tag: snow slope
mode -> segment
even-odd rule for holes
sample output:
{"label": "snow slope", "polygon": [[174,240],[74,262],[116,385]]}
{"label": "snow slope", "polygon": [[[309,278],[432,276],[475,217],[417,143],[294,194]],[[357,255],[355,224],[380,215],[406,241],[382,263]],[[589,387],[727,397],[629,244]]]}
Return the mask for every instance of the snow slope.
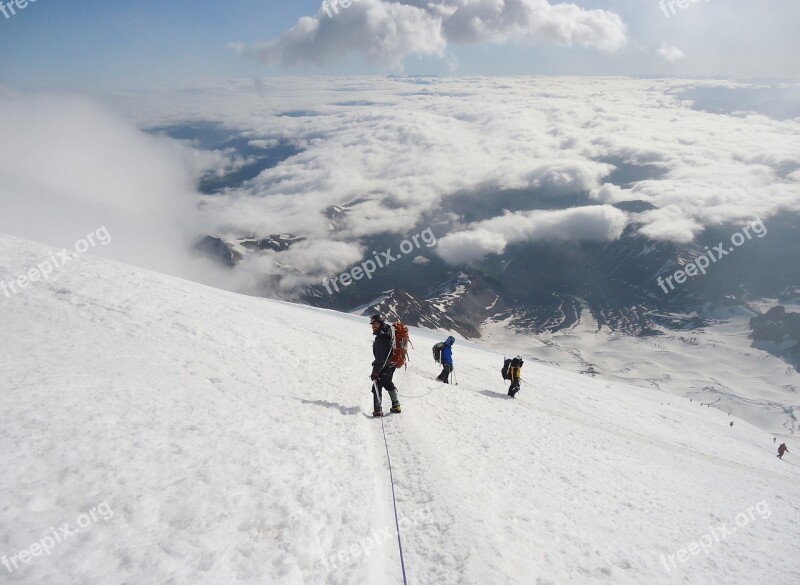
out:
{"label": "snow slope", "polygon": [[[86,256],[71,262],[56,275],[8,298],[0,293],[3,392],[0,416],[0,554],[20,565],[13,573],[0,566],[3,583],[128,585],[141,584],[402,584],[382,423],[368,417],[371,334],[364,318],[238,295]],[[769,434],[729,415],[651,390],[603,382],[536,363],[525,365],[523,389],[516,401],[508,400],[498,373],[502,356],[459,340],[454,348],[459,386],[439,387],[428,349],[439,336],[415,329],[411,368],[396,375],[405,412],[383,419],[392,465],[409,584],[670,584],[674,583],[796,585],[800,580],[796,543],[800,533],[800,475],[795,448],[780,462]],[[50,248],[0,236],[0,281],[9,281],[49,256]],[[64,525],[79,530],[42,552],[39,544]]]}
{"label": "snow slope", "polygon": [[578,323],[570,329],[534,337],[516,334],[502,322],[485,324],[482,333],[482,340],[490,345],[501,346],[570,371],[585,372],[590,369],[606,380],[661,390],[677,396],[687,397],[746,420],[778,437],[782,441],[791,441],[800,447],[800,373],[788,363],[763,350],[751,346],[749,321],[754,314],[740,307],[718,312],[716,321],[708,326],[688,331],[661,330],[662,336],[638,337],[612,332],[598,325],[588,310],[584,310]]}

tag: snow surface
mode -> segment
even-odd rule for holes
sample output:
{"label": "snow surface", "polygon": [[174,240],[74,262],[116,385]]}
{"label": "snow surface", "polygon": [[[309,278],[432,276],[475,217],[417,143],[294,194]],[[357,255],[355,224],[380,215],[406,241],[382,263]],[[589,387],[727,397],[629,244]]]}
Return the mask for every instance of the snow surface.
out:
{"label": "snow surface", "polygon": [[[74,527],[82,515],[105,504],[114,514],[97,520],[11,573],[0,565],[2,583],[129,585],[143,584],[402,584],[382,423],[390,452],[409,584],[734,584],[795,585],[799,583],[800,477],[795,449],[778,461],[770,434],[723,412],[651,390],[579,376],[551,366],[527,362],[518,400],[508,400],[499,372],[502,355],[460,340],[454,347],[458,385],[443,387],[431,379],[437,372],[428,348],[442,336],[414,329],[411,367],[395,375],[405,410],[382,421],[369,418],[370,329],[365,318],[238,295],[87,256],[72,261],[48,281],[39,281],[9,299],[0,293],[3,392],[0,413],[0,555],[18,556],[66,523]],[[0,235],[0,280],[7,282],[47,258],[52,249]],[[735,532],[717,541],[722,523]],[[368,537],[381,543],[363,555]],[[711,538],[707,555],[696,547]],[[669,571],[668,554],[680,559]]]}
{"label": "snow surface", "polygon": [[579,322],[570,329],[534,337],[517,334],[508,327],[510,319],[485,324],[482,331],[482,341],[496,347],[504,347],[508,353],[521,353],[537,360],[576,372],[586,372],[591,366],[603,380],[659,389],[673,395],[693,399],[695,404],[704,403],[754,424],[800,450],[800,374],[793,366],[764,350],[752,347],[749,324],[753,313],[739,308],[719,313],[716,322],[705,327],[688,331],[662,330],[662,335],[650,337],[635,337],[613,332],[597,324],[585,307]]}

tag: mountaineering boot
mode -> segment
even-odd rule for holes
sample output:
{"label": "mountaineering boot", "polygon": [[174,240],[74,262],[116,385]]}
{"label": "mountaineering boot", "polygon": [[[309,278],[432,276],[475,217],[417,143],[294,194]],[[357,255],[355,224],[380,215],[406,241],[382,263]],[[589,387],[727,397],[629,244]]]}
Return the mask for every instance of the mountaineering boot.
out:
{"label": "mountaineering boot", "polygon": [[401,408],[400,404],[395,404],[391,406],[390,412],[393,413],[397,414],[401,413]]}
{"label": "mountaineering boot", "polygon": [[375,410],[372,416],[375,417],[382,417],[383,415],[382,411],[380,410]]}

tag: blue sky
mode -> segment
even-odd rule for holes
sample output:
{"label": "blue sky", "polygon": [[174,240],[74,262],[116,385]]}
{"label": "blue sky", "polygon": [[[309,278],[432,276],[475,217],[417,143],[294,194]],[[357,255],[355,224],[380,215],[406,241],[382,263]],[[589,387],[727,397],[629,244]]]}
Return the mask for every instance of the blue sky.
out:
{"label": "blue sky", "polygon": [[[315,0],[191,0],[120,2],[38,0],[9,19],[0,17],[0,84],[13,87],[65,87],[70,89],[139,86],[164,82],[288,74],[321,74],[382,73],[398,70],[383,63],[365,64],[361,54],[346,43],[360,33],[343,25],[338,31],[343,58],[319,67],[288,68],[243,57],[225,46],[236,41],[251,47],[256,42],[275,40],[295,25],[300,17],[320,14],[320,2]],[[401,71],[410,73],[481,75],[552,74],[585,75],[650,75],[799,78],[800,35],[795,32],[800,19],[800,2],[789,0],[754,3],[747,0],[700,0],[667,16],[659,9],[659,0],[579,0],[573,3],[585,10],[600,9],[619,15],[628,35],[624,46],[612,52],[577,45],[566,47],[536,39],[486,40],[470,43],[449,42],[442,55],[404,56]]]}
{"label": "blue sky", "polygon": [[254,41],[278,34],[305,12],[313,13],[320,5],[312,0],[281,2],[274,0],[186,0],[123,2],[108,2],[97,0],[72,0],[65,2],[38,0],[7,21],[0,14],[0,48],[5,55],[15,55],[0,63],[0,80],[11,84],[72,86],[93,85],[109,82],[135,83],[137,79],[153,80],[248,75],[258,74],[263,68],[242,59],[226,48],[226,43],[237,40]]}

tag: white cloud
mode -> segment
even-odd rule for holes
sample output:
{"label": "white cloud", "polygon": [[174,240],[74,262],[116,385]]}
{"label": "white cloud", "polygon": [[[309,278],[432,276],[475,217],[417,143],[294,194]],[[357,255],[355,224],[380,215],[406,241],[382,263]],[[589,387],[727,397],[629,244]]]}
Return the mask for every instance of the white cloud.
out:
{"label": "white cloud", "polygon": [[458,43],[503,42],[510,40],[527,40],[553,43],[565,46],[579,45],[612,52],[622,47],[626,40],[626,28],[619,16],[613,12],[602,10],[586,10],[575,4],[569,3],[552,4],[545,0],[507,0],[503,2],[488,0],[461,0],[439,4],[431,2],[432,7],[443,6],[451,8],[443,19],[443,26],[448,40]]}
{"label": "white cloud", "polygon": [[625,213],[611,206],[604,205],[600,206],[591,206],[552,211],[534,211],[519,213],[510,213],[478,223],[479,229],[484,229],[503,234],[509,243],[528,241],[557,240],[593,240],[604,241],[618,239],[627,224],[627,217]]}
{"label": "white cloud", "polygon": [[692,241],[696,235],[703,231],[703,226],[697,221],[687,216],[678,205],[670,205],[664,208],[645,212],[641,214],[641,220],[646,224],[640,231],[645,235],[656,240],[667,240],[682,243],[687,243]]}
{"label": "white cloud", "polygon": [[686,56],[685,52],[679,48],[673,45],[663,44],[658,51],[660,56],[667,61],[671,62],[675,62],[685,58]]}
{"label": "white cloud", "polygon": [[448,44],[502,43],[513,41],[556,44],[566,46],[575,45],[613,52],[621,48],[626,42],[626,27],[619,15],[605,10],[587,10],[571,3],[553,4],[546,0],[408,0],[360,0],[343,9],[335,0],[329,0],[315,17],[304,17],[277,39],[248,47],[241,43],[231,43],[230,48],[270,64],[285,66],[311,65],[319,66],[346,61],[351,54],[361,54],[370,62],[398,68],[407,55],[443,57]]}
{"label": "white cloud", "polygon": [[627,224],[627,217],[625,213],[611,206],[603,205],[552,211],[533,211],[521,213],[510,213],[471,225],[467,231],[459,232],[440,239],[437,248],[437,254],[449,263],[456,264],[474,261],[493,253],[502,253],[508,244],[524,242],[571,240],[594,241],[611,241],[619,238]]}
{"label": "white cloud", "polygon": [[636,198],[634,194],[627,190],[611,183],[605,183],[600,188],[591,190],[591,197],[603,203],[613,204],[632,200]]}
{"label": "white cloud", "polygon": [[292,246],[289,250],[276,254],[276,260],[291,270],[283,275],[281,279],[281,286],[286,289],[291,289],[297,286],[309,284],[319,285],[324,277],[333,277],[352,266],[362,259],[363,251],[357,244],[336,241],[316,240],[301,242]]}
{"label": "white cloud", "polygon": [[406,55],[443,55],[447,44],[442,34],[440,20],[423,9],[396,2],[386,2],[379,0],[361,0],[332,18],[321,12],[315,17],[302,17],[295,26],[273,41],[260,43],[248,48],[238,43],[231,47],[243,54],[255,57],[264,62],[288,67],[307,65],[321,66],[344,61],[354,53],[362,53],[368,62],[397,67]]}
{"label": "white cloud", "polygon": [[458,264],[467,263],[478,260],[490,254],[498,254],[504,251],[508,242],[502,234],[483,229],[476,229],[468,231],[460,232],[439,239],[436,253],[446,261],[452,264]]}

